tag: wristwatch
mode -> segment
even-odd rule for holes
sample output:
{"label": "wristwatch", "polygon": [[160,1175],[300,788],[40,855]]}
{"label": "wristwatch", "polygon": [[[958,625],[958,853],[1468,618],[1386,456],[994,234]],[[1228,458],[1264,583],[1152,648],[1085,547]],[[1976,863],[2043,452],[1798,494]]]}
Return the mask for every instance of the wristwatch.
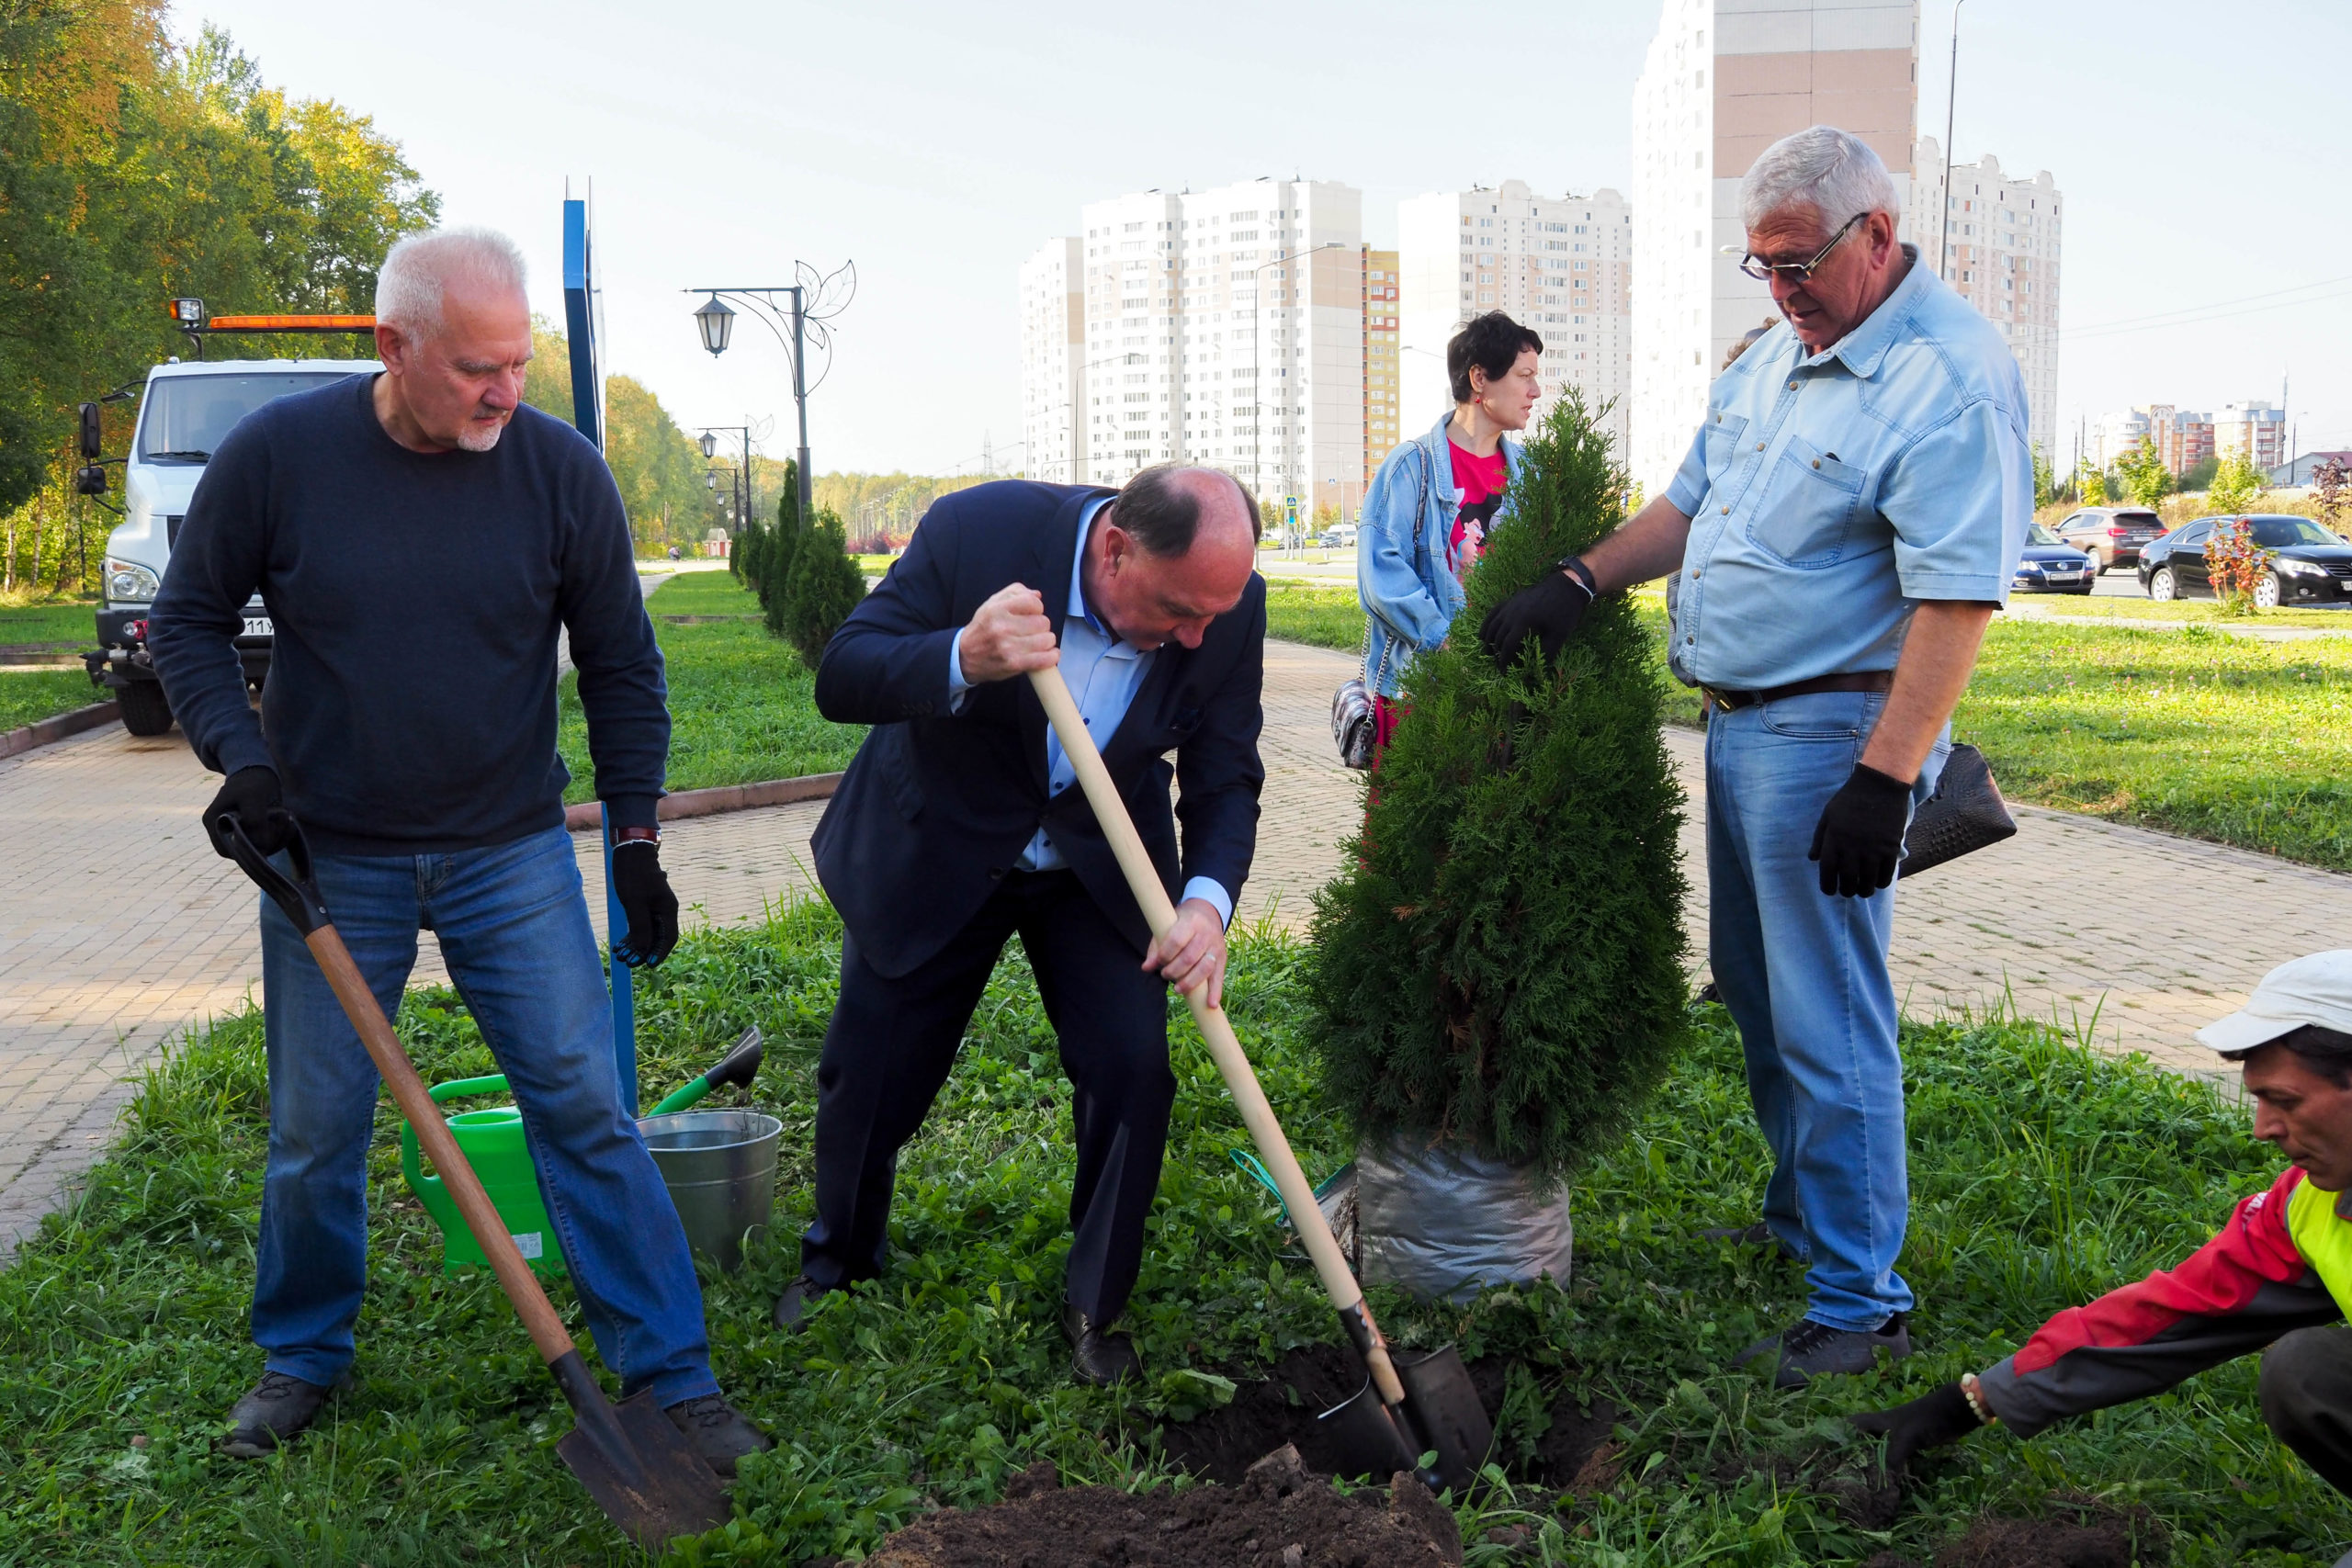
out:
{"label": "wristwatch", "polygon": [[1597,584],[1589,569],[1577,556],[1570,555],[1562,558],[1556,564],[1557,569],[1575,578],[1589,594],[1597,597]]}

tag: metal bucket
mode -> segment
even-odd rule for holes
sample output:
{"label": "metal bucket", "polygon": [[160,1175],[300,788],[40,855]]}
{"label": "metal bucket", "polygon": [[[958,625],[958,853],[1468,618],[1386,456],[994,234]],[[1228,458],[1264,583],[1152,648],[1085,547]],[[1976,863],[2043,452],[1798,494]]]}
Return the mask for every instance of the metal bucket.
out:
{"label": "metal bucket", "polygon": [[740,1267],[746,1234],[767,1227],[773,1205],[781,1122],[773,1116],[741,1110],[687,1111],[646,1118],[639,1122],[645,1143],[662,1174],[690,1245],[730,1271]]}

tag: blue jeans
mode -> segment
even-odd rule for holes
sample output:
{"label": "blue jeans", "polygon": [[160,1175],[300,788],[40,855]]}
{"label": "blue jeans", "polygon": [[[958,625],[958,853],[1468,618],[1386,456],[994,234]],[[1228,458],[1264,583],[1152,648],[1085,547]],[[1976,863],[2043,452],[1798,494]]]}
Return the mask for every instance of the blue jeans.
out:
{"label": "blue jeans", "polygon": [[[1751,1102],[1775,1162],[1764,1202],[1764,1222],[1783,1246],[1808,1263],[1809,1318],[1842,1329],[1869,1331],[1913,1305],[1912,1291],[1894,1269],[1907,1223],[1907,1168],[1896,1004],[1887,962],[1896,887],[1862,899],[1823,895],[1809,851],[1822,808],[1852,772],[1885,700],[1880,694],[1821,693],[1710,716],[1706,750],[1710,957],[1715,982],[1742,1034]],[[1949,750],[1949,733],[1938,739],[1914,791],[1914,806],[1931,795]]]}
{"label": "blue jeans", "polygon": [[[511,1085],[536,1164],[539,1189],[600,1355],[628,1393],[650,1387],[663,1405],[714,1392],[699,1288],[676,1213],[634,1122],[621,1109],[607,993],[569,832],[558,828],[502,845],[454,853],[394,857],[315,856],[317,879],[336,929],[388,1016],[395,1011],[415,959],[419,929],[436,931],[452,980]],[[381,1079],[300,936],[266,897],[261,903],[271,1124],[251,1327],[269,1368],[319,1384],[334,1384],[354,1361],[354,1327],[366,1281],[368,1152]]]}

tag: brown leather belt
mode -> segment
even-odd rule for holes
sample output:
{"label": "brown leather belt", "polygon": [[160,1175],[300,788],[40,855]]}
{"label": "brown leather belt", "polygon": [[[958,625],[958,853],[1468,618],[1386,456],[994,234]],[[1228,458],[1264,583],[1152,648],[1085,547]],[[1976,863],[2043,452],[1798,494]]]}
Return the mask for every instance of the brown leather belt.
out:
{"label": "brown leather belt", "polygon": [[1706,701],[1718,711],[1727,712],[1791,697],[1825,693],[1886,693],[1892,689],[1893,671],[1873,671],[1826,675],[1764,690],[1750,692],[1725,691],[1702,685],[1701,689]]}

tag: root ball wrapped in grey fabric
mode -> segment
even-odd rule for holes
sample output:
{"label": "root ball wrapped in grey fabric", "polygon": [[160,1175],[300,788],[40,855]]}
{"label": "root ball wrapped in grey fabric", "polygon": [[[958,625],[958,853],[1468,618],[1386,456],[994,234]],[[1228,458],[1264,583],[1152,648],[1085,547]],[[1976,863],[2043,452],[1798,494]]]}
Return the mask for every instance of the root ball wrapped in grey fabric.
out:
{"label": "root ball wrapped in grey fabric", "polygon": [[1565,1289],[1571,1277],[1573,1235],[1568,1185],[1542,1180],[1532,1167],[1510,1165],[1461,1149],[1367,1142],[1359,1151],[1355,1168],[1362,1277],[1366,1283],[1391,1283],[1421,1299],[1465,1300],[1486,1286],[1529,1282],[1547,1274]]}

